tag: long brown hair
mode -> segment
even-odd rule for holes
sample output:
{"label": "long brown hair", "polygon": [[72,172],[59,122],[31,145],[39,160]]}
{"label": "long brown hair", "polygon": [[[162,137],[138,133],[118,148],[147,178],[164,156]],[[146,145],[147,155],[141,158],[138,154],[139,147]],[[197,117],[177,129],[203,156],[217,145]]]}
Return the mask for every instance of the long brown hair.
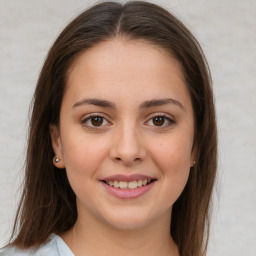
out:
{"label": "long brown hair", "polygon": [[52,163],[54,153],[51,144],[49,129],[50,124],[59,124],[60,110],[69,68],[77,57],[83,52],[98,43],[119,36],[123,36],[132,40],[141,39],[159,46],[170,52],[181,64],[194,109],[196,132],[194,142],[197,154],[195,167],[191,169],[189,179],[183,192],[173,206],[171,227],[170,232],[179,249],[181,256],[200,256],[205,255],[209,234],[209,219],[212,193],[216,174],[217,150],[217,139],[215,115],[210,73],[203,53],[197,41],[187,28],[175,17],[166,10],[154,4],[134,0],[123,5],[115,2],[106,2],[98,4],[83,12],[67,26],[59,36],[51,48],[46,59],[39,77],[34,96],[27,149],[24,187],[17,213],[11,240],[13,245],[23,248],[40,245],[45,242],[51,233],[60,234],[70,229],[76,221],[77,215],[75,195],[69,184],[65,171],[58,170]]}

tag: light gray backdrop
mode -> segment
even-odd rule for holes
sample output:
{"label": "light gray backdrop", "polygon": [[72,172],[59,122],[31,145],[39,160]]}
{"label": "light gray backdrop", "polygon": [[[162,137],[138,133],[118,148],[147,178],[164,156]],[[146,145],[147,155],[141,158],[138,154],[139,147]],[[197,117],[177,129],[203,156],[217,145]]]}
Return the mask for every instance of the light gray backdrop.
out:
{"label": "light gray backdrop", "polygon": [[[256,256],[256,113],[256,0],[250,0],[169,0],[151,0],[171,10],[192,30],[199,40],[207,56],[212,72],[217,108],[219,132],[219,174],[218,197],[215,195],[215,207],[211,240],[208,255],[229,256]],[[25,0],[0,0],[0,247],[6,240],[10,232],[19,194],[18,190],[22,177],[21,171],[24,157],[28,119],[27,114],[31,98],[38,75],[44,59],[49,48],[58,34],[67,23],[86,7],[96,1],[69,0],[47,0],[43,1]]]}

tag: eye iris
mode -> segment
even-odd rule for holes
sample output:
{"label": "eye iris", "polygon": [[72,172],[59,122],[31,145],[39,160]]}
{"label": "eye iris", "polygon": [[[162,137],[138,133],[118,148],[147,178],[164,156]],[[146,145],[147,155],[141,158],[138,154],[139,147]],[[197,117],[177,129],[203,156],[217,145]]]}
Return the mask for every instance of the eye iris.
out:
{"label": "eye iris", "polygon": [[98,126],[102,125],[103,121],[103,119],[104,118],[100,117],[95,116],[97,117],[92,117],[91,120],[92,125],[94,126]]}
{"label": "eye iris", "polygon": [[164,124],[165,120],[165,118],[160,116],[158,117],[154,117],[153,120],[154,125],[158,126],[162,126]]}

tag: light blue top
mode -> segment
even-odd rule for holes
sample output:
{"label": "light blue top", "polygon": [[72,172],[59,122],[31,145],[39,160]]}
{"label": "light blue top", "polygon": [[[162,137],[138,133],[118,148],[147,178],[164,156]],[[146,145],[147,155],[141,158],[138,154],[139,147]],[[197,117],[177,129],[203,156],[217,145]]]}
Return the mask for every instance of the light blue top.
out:
{"label": "light blue top", "polygon": [[39,249],[35,250],[32,249],[24,250],[17,249],[16,247],[7,247],[3,249],[0,250],[0,256],[74,256],[74,255],[66,244],[62,239],[62,238],[55,234],[52,234],[47,242],[39,247]]}

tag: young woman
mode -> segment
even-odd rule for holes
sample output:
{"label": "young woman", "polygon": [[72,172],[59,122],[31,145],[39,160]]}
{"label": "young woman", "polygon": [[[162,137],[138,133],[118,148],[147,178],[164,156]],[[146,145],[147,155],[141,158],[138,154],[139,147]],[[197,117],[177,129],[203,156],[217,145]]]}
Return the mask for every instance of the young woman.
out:
{"label": "young woman", "polygon": [[49,255],[60,256],[105,255],[123,255],[200,256],[205,255],[208,241],[210,206],[212,193],[216,172],[217,145],[215,115],[210,77],[206,61],[198,43],[185,26],[171,14],[157,5],[135,1],[123,5],[118,3],[106,2],[97,5],[82,13],[65,28],[52,47],[42,69],[35,92],[27,151],[25,184],[14,227],[11,243],[1,251],[1,255]]}

